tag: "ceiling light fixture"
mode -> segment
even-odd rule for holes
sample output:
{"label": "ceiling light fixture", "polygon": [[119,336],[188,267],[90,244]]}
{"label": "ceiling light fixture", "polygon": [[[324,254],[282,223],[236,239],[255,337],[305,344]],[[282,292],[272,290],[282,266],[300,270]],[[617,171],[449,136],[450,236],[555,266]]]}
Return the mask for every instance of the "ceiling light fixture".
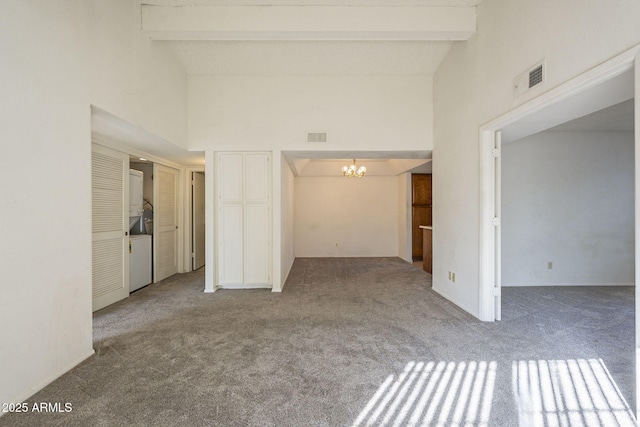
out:
{"label": "ceiling light fixture", "polygon": [[362,166],[358,168],[356,165],[356,159],[353,159],[353,163],[349,166],[344,166],[342,167],[342,171],[343,175],[350,178],[355,177],[361,178],[366,172],[366,167]]}

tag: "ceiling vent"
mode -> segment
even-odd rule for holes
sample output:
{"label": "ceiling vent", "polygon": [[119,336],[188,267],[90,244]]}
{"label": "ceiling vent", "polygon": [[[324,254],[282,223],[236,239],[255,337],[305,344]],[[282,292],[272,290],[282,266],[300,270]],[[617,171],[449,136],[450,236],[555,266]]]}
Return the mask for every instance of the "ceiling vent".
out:
{"label": "ceiling vent", "polygon": [[514,95],[516,98],[536,87],[541,86],[545,81],[545,61],[543,60],[535,65],[527,71],[516,77],[514,81]]}
{"label": "ceiling vent", "polygon": [[307,142],[310,143],[326,143],[327,141],[327,133],[325,132],[308,132],[307,135]]}

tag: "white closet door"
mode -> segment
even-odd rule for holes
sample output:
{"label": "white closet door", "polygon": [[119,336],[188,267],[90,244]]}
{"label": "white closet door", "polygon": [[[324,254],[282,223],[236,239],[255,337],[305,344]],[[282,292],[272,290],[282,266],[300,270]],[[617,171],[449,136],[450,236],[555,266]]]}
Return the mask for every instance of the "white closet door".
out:
{"label": "white closet door", "polygon": [[243,155],[234,153],[220,153],[218,156],[218,193],[220,204],[233,203],[243,203],[243,187],[244,183],[243,170]]}
{"label": "white closet door", "polygon": [[160,165],[154,163],[154,231],[153,235],[154,241],[154,282],[160,281],[177,273],[178,269],[177,231],[178,227],[178,170]]}
{"label": "white closet door", "polygon": [[192,266],[194,271],[205,265],[205,175],[201,172],[193,172],[192,175],[193,182],[192,191],[192,211],[193,215],[192,220],[193,233],[192,240],[193,259]]}
{"label": "white closet door", "polygon": [[271,217],[270,204],[271,180],[270,153],[216,153],[218,177],[216,183],[218,206],[217,236],[218,242],[218,285],[222,287],[269,287],[271,282]]}
{"label": "white closet door", "polygon": [[129,296],[128,210],[129,166],[128,155],[92,143],[92,297],[93,312]]}
{"label": "white closet door", "polygon": [[270,230],[271,232],[269,209],[266,204],[247,204],[246,209],[245,246],[245,262],[244,269],[245,283],[250,284],[266,284],[270,283]]}
{"label": "white closet door", "polygon": [[271,184],[270,173],[270,155],[266,153],[247,153],[245,157],[244,179],[245,185],[245,263],[244,267],[245,283],[250,284],[270,284],[271,258],[270,242],[271,238],[270,193]]}
{"label": "white closet door", "polygon": [[219,281],[221,285],[238,285],[244,282],[243,268],[244,262],[244,252],[243,237],[244,233],[243,212],[243,208],[242,204],[231,204],[221,206],[219,218],[219,270],[220,272]]}
{"label": "white closet door", "polygon": [[270,196],[270,166],[269,161],[270,157],[268,153],[253,153],[245,156],[244,180],[245,184],[245,199],[247,203],[268,203]]}

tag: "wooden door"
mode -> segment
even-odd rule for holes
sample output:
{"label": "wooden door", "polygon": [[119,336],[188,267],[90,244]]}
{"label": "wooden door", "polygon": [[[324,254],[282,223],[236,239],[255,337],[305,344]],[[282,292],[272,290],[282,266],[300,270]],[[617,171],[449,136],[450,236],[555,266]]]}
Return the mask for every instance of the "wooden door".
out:
{"label": "wooden door", "polygon": [[418,227],[421,225],[432,225],[432,174],[412,174],[412,257],[414,261],[422,260],[423,256],[423,231]]}

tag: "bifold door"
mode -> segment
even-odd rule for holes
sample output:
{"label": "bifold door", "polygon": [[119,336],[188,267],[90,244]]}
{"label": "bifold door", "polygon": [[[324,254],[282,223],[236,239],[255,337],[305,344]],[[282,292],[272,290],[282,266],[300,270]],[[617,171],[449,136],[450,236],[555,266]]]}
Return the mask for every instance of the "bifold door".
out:
{"label": "bifold door", "polygon": [[129,168],[129,158],[126,154],[106,148],[92,143],[92,278],[93,312],[129,296],[128,208]]}

